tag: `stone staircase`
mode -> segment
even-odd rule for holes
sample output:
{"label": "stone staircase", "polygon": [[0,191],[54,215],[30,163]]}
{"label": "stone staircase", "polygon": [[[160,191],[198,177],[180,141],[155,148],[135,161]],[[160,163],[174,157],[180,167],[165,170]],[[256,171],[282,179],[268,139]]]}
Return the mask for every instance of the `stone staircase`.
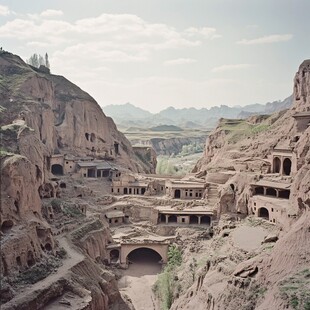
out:
{"label": "stone staircase", "polygon": [[208,205],[213,206],[217,203],[219,197],[218,196],[218,184],[210,183],[209,185],[207,198],[208,204]]}

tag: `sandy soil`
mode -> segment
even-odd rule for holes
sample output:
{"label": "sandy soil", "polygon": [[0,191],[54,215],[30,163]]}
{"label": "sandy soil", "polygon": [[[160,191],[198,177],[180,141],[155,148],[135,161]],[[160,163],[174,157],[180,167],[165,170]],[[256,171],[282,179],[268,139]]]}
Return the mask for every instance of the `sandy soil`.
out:
{"label": "sandy soil", "polygon": [[153,293],[152,288],[157,279],[157,275],[161,270],[161,265],[155,264],[139,263],[135,263],[130,265],[129,269],[122,271],[123,275],[118,284],[121,294],[126,294],[131,300],[136,310],[160,310],[160,308]]}
{"label": "sandy soil", "polygon": [[233,239],[235,244],[240,248],[247,251],[255,250],[256,248],[260,247],[262,241],[263,241],[264,237],[268,235],[268,231],[260,227],[259,227],[240,226],[242,227],[237,228],[233,233]]}

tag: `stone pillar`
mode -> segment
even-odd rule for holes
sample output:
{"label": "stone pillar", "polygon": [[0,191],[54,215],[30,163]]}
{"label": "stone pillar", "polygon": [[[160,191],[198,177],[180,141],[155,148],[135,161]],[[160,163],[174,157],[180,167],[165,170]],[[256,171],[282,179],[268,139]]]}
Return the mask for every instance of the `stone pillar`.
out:
{"label": "stone pillar", "polygon": [[201,216],[198,216],[198,225],[201,225]]}
{"label": "stone pillar", "polygon": [[284,174],[283,171],[284,173],[283,168],[283,160],[284,162],[283,157],[282,155],[280,161],[281,161],[280,174],[283,175]]}
{"label": "stone pillar", "polygon": [[266,196],[266,194],[267,188],[265,187],[263,187],[264,191],[264,196]]}
{"label": "stone pillar", "polygon": [[276,189],[276,197],[279,198],[279,190]]}
{"label": "stone pillar", "polygon": [[168,220],[169,216],[167,215],[165,215],[166,219],[166,224],[168,224]]}

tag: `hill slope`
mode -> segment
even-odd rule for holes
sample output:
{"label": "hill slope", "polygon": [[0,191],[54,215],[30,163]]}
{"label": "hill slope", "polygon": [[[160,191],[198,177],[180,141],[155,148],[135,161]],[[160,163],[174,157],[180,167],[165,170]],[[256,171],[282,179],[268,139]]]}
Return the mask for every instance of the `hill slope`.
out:
{"label": "hill slope", "polygon": [[[188,290],[172,305],[171,309],[204,309],[208,310],[223,309],[260,310],[309,309],[310,301],[310,283],[309,279],[310,251],[309,227],[310,223],[310,134],[309,120],[310,116],[310,60],[306,60],[300,66],[294,80],[294,103],[291,109],[269,116],[253,116],[246,120],[221,119],[216,129],[208,136],[204,156],[195,168],[201,175],[206,173],[206,180],[216,182],[220,176],[226,176],[220,187],[217,208],[220,217],[231,219],[237,214],[238,220],[247,215],[252,215],[255,209],[266,209],[268,205],[274,207],[278,203],[282,204],[280,210],[271,208],[267,219],[261,220],[254,216],[248,219],[253,227],[266,224],[279,230],[272,241],[267,241],[268,247],[261,246],[260,251],[254,251],[239,253],[240,249],[230,251],[234,238],[229,238],[235,225],[222,227],[223,232],[219,240],[211,245],[216,251],[214,256],[211,248],[208,253],[212,253],[204,267],[199,270],[197,278]],[[290,173],[271,172],[270,157],[275,150],[284,156],[296,156],[296,161],[292,164]],[[267,190],[265,195],[254,192],[252,185],[261,182],[271,187],[284,186],[290,187],[290,195],[284,199],[273,197],[263,197],[270,195]],[[256,200],[253,207],[249,202],[254,196]],[[277,219],[272,221],[269,215]],[[224,238],[230,239],[227,244]],[[179,274],[181,280],[184,274]],[[300,117],[297,123],[296,116]]]}

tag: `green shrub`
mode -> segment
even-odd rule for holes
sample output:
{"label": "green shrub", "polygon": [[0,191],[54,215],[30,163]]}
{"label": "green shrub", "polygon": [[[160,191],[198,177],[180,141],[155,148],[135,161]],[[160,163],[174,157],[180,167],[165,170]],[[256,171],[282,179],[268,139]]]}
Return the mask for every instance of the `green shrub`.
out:
{"label": "green shrub", "polygon": [[176,272],[176,268],[180,266],[182,262],[182,256],[180,251],[176,245],[171,245],[168,250],[168,261],[167,265],[162,273],[158,277],[158,279],[155,284],[153,288],[154,292],[158,297],[160,301],[162,310],[169,310],[173,302],[174,290],[175,287],[179,292],[181,288],[177,281]]}

